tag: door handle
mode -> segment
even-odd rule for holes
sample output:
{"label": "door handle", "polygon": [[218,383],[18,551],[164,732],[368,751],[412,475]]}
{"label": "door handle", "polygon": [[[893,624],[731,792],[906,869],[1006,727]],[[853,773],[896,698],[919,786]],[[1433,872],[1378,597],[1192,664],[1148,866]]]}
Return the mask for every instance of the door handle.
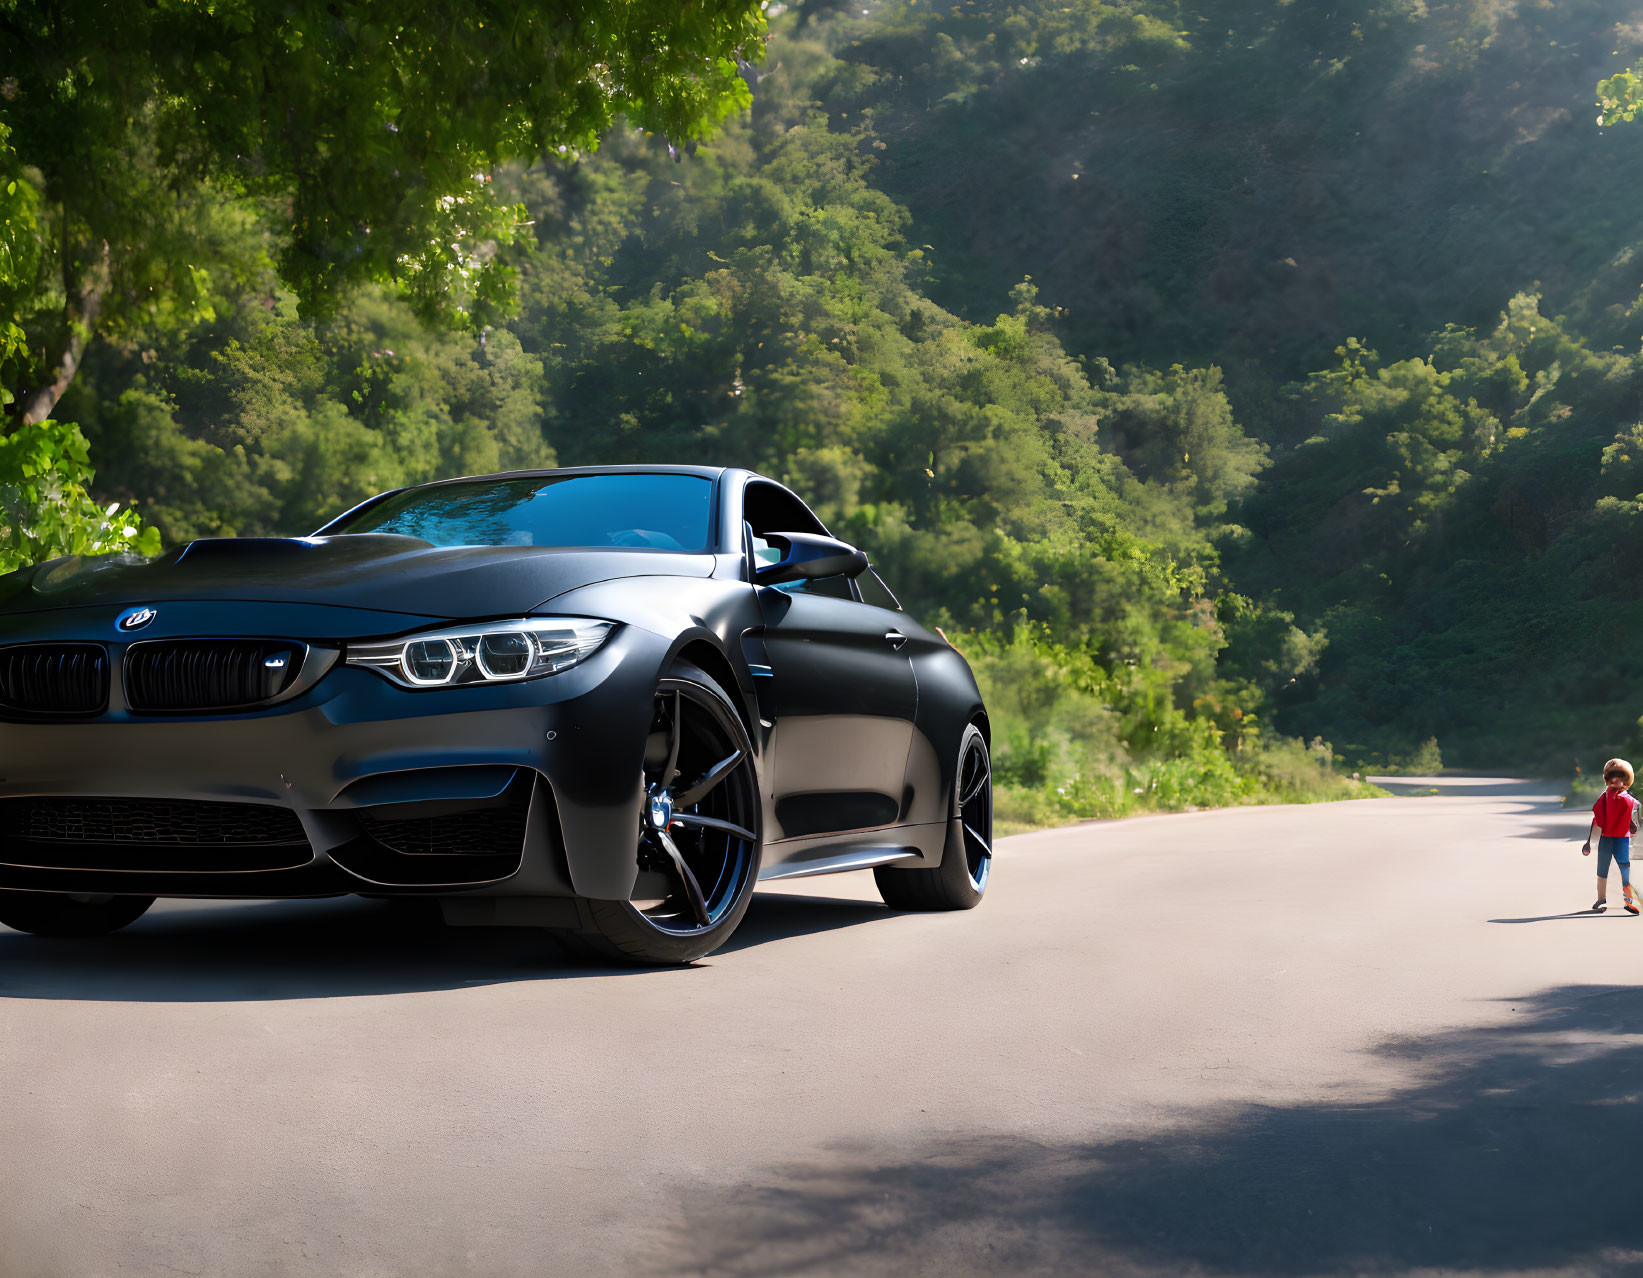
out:
{"label": "door handle", "polygon": [[899,650],[907,641],[907,636],[895,629],[891,629],[885,633],[884,638],[893,648]]}

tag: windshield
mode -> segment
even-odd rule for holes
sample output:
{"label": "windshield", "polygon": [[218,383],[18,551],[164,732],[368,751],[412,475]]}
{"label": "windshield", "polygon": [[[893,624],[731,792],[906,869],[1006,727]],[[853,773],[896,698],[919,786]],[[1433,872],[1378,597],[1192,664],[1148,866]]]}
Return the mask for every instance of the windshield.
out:
{"label": "windshield", "polygon": [[627,547],[700,552],[709,546],[711,480],[695,475],[632,473],[465,481],[404,491],[324,529],[324,535],[382,533],[416,537],[437,546],[500,545],[555,547]]}

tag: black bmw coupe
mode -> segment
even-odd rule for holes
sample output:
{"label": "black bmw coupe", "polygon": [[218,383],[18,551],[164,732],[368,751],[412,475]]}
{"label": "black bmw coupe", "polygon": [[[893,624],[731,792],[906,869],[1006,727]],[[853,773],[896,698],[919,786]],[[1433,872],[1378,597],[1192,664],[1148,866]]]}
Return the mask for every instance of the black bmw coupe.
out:
{"label": "black bmw coupe", "polygon": [[448,923],[543,926],[586,955],[644,963],[686,963],[719,947],[742,919],[757,881],[872,867],[885,902],[899,909],[964,909],[978,904],[989,882],[992,834],[988,720],[971,670],[955,649],[907,615],[859,550],[841,542],[784,486],[743,470],[677,466],[558,469],[451,480],[380,494],[305,538],[204,538],[158,558],[64,558],[0,577],[0,924],[42,935],[100,935],[135,921],[157,897],[423,896],[437,899]]}

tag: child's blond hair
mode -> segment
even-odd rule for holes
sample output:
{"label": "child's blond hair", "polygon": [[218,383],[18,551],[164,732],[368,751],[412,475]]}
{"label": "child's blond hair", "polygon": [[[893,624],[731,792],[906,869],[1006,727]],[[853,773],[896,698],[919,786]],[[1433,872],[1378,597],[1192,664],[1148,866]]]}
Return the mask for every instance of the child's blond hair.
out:
{"label": "child's blond hair", "polygon": [[1625,778],[1626,789],[1634,783],[1635,775],[1632,765],[1626,760],[1619,758],[1612,758],[1605,763],[1603,769],[1603,777],[1606,783],[1612,776],[1619,775]]}

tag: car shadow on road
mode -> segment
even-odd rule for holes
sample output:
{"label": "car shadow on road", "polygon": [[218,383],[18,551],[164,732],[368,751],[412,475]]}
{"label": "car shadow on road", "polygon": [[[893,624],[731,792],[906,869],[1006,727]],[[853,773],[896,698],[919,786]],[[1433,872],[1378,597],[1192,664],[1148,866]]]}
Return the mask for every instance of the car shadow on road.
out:
{"label": "car shadow on road", "polygon": [[[737,1185],[680,1184],[674,1234],[657,1253],[657,1272],[784,1275],[933,1273],[1301,1274],[1560,1272],[1634,1274],[1643,1269],[1643,1218],[1636,1201],[1638,1117],[1643,1088],[1643,988],[1570,985],[1499,1006],[1502,1024],[1387,1042],[1374,1053],[1406,1070],[1407,1084],[1372,1103],[1253,1104],[1182,1114],[1143,1139],[1090,1143],[1036,1141],[1007,1133],[914,1144],[887,1135],[752,1174]],[[962,1087],[948,1095],[956,1116],[963,1114]],[[1078,1122],[1077,1098],[1068,1097],[1065,1121]]]}
{"label": "car shadow on road", "polygon": [[[45,939],[0,929],[0,998],[157,1002],[275,1000],[404,993],[523,981],[647,976],[681,969],[601,966],[566,956],[544,933],[524,928],[456,928],[443,926],[434,915],[359,898],[193,904],[178,908],[159,907],[119,934],[96,939]],[[745,919],[719,954],[891,916],[887,908],[858,901],[756,894]]]}
{"label": "car shadow on road", "polygon": [[724,954],[792,937],[893,919],[898,915],[882,903],[867,901],[785,893],[756,893],[746,916],[729,941],[718,953]]}

